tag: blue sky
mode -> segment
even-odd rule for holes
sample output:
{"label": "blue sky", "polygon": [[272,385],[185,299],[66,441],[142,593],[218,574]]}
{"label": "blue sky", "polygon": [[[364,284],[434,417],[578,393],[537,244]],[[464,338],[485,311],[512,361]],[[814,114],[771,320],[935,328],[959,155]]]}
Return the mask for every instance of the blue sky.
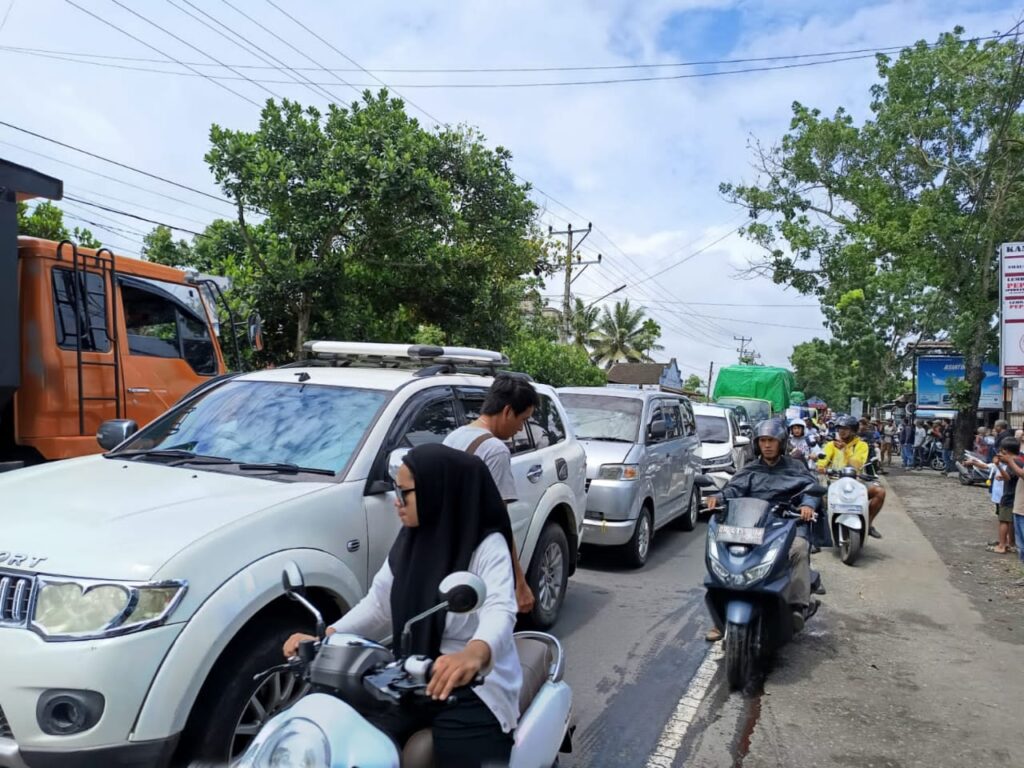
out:
{"label": "blue sky", "polygon": [[[462,75],[377,72],[377,76],[444,123],[469,123],[514,153],[513,169],[536,186],[543,224],[600,227],[585,243],[584,255],[604,254],[602,267],[591,267],[573,286],[588,302],[625,282],[631,286],[620,294],[643,304],[664,329],[665,356],[675,356],[688,374],[735,360],[733,335],[752,336],[766,363],[784,364],[793,344],[824,333],[814,303],[761,279],[740,279],[743,268],[760,254],[731,231],[743,217],[717,193],[720,181],[754,181],[747,144],[753,138],[772,144],[785,132],[794,99],[830,112],[841,105],[863,118],[875,72],[871,59],[823,66],[671,81],[568,87],[491,90],[410,87],[419,84],[598,78],[648,74],[647,70]],[[1012,27],[1021,11],[1013,3],[942,0],[831,2],[816,0],[439,0],[363,3],[320,0],[276,1],[366,69],[612,65],[755,57],[879,47],[930,39],[960,23],[977,36]],[[0,119],[212,192],[218,192],[202,160],[211,122],[239,128],[255,127],[263,89],[227,80],[240,98],[201,78],[109,68],[11,51],[13,47],[160,59],[158,53],[93,19],[64,0],[15,0],[0,34]],[[68,194],[104,201],[192,229],[229,212],[221,204],[160,184],[0,127],[0,155],[64,178]],[[182,0],[120,0],[123,4],[228,64],[262,63],[181,12]],[[266,0],[231,0],[237,6],[330,69],[352,65],[278,13]],[[178,59],[208,61],[196,52],[108,0],[74,1]],[[315,66],[217,0],[191,2],[290,66]],[[92,218],[118,230],[97,232],[122,252],[138,251],[142,223],[93,211]],[[350,101],[356,93],[338,81],[376,83],[362,72],[320,73],[335,101]],[[324,107],[327,100],[297,86],[267,85],[280,94]],[[144,187],[144,191],[67,166],[67,162]],[[123,62],[133,66],[182,71],[177,65]],[[208,65],[203,72],[230,77],[230,73]],[[694,72],[678,68],[652,70],[660,74]],[[262,71],[260,77],[283,80],[282,73]],[[11,0],[0,0],[2,21]],[[435,121],[411,108],[428,126]],[[68,205],[74,216],[91,215]]]}

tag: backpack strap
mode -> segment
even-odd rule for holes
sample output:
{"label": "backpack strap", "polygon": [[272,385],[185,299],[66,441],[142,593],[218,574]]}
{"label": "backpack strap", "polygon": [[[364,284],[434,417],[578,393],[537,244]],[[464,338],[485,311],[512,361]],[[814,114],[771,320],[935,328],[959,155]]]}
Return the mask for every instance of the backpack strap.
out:
{"label": "backpack strap", "polygon": [[476,438],[468,447],[465,452],[471,456],[476,454],[476,452],[482,444],[493,437],[493,434],[487,433]]}

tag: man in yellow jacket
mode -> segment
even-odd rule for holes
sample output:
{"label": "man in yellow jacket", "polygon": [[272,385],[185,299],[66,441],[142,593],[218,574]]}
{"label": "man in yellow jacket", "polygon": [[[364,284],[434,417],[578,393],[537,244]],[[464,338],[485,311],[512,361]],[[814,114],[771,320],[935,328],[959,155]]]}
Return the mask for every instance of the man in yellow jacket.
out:
{"label": "man in yellow jacket", "polygon": [[[860,439],[857,433],[859,422],[855,417],[846,416],[836,420],[837,437],[825,445],[825,456],[817,462],[818,472],[825,473],[828,469],[839,470],[850,466],[861,473],[868,461],[871,449],[866,442]],[[869,535],[878,539],[882,538],[880,532],[872,524],[884,505],[885,491],[878,483],[872,483],[867,486],[869,505]]]}

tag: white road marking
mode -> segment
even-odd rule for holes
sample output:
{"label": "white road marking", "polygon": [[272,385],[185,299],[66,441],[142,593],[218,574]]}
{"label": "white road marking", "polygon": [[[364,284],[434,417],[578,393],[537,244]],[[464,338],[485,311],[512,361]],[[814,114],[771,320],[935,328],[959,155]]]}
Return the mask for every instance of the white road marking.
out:
{"label": "white road marking", "polygon": [[710,686],[719,663],[723,655],[722,642],[717,642],[711,646],[705,658],[691,680],[664,729],[657,745],[645,764],[647,768],[672,768],[679,750],[687,733]]}

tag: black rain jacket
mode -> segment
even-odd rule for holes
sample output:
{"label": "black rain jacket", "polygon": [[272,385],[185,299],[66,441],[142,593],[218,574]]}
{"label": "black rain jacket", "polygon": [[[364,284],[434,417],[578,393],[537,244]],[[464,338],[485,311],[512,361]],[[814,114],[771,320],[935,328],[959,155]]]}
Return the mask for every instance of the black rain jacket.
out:
{"label": "black rain jacket", "polygon": [[[787,504],[808,487],[817,483],[815,475],[800,461],[788,456],[783,456],[772,466],[759,457],[739,470],[723,489],[721,494],[725,499],[740,498],[758,498],[773,504]],[[817,512],[820,506],[820,498],[804,494],[797,505],[809,507]]]}

